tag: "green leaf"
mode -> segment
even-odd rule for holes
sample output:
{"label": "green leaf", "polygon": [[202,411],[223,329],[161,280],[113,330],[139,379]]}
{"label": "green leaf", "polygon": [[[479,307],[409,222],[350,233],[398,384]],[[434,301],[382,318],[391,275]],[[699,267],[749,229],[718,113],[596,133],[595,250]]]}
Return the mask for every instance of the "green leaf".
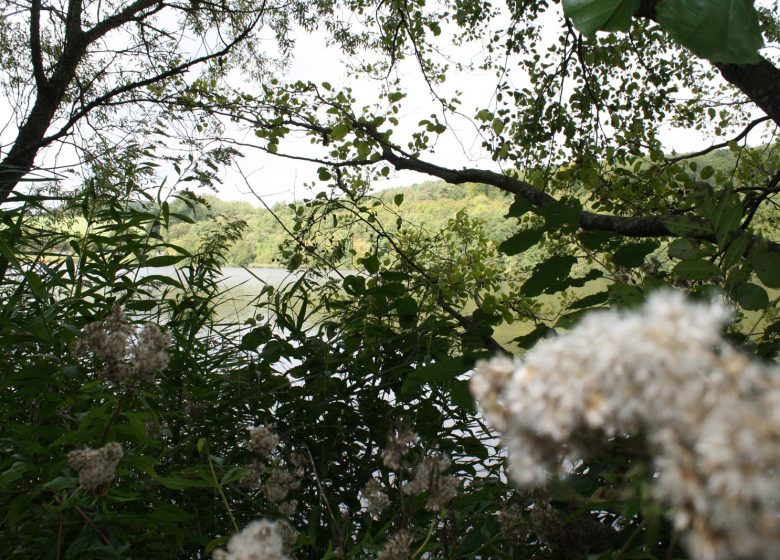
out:
{"label": "green leaf", "polygon": [[545,229],[528,229],[520,232],[510,237],[501,243],[498,247],[500,251],[507,255],[516,255],[525,251],[539,242],[542,239]]}
{"label": "green leaf", "polygon": [[536,213],[544,218],[546,226],[551,229],[560,229],[564,231],[576,231],[579,227],[579,219],[582,208],[581,201],[571,198],[560,200],[535,209]]}
{"label": "green leaf", "polygon": [[735,298],[737,302],[743,309],[753,311],[764,310],[769,304],[769,297],[765,289],[753,283],[744,283],[736,287],[734,291]]}
{"label": "green leaf", "polygon": [[644,299],[644,294],[642,290],[632,285],[620,283],[609,285],[608,289],[610,302],[615,305],[625,307],[635,306],[642,303]]}
{"label": "green leaf", "polygon": [[493,114],[490,110],[486,109],[482,109],[477,113],[476,118],[481,121],[487,121],[492,119],[493,118]]}
{"label": "green leaf", "polygon": [[366,288],[365,283],[365,278],[361,276],[354,275],[350,275],[345,277],[343,283],[344,290],[351,295],[359,295],[365,292]]}
{"label": "green leaf", "polygon": [[607,31],[626,31],[630,25],[631,18],[640,5],[640,0],[563,0],[564,15],[571,19],[576,28],[585,35],[591,35],[600,30]]}
{"label": "green leaf", "polygon": [[718,245],[722,248],[732,232],[740,227],[742,215],[742,204],[737,194],[729,191],[723,194],[722,198],[715,208],[712,216],[707,216],[715,225],[715,232]]}
{"label": "green leaf", "polygon": [[669,257],[680,260],[687,260],[701,257],[700,244],[696,240],[685,238],[677,239],[670,243],[667,250]]}
{"label": "green leaf", "polygon": [[627,268],[631,268],[638,267],[644,264],[646,256],[658,248],[659,244],[657,241],[643,241],[645,242],[630,243],[623,245],[613,254],[612,261],[615,265]]}
{"label": "green leaf", "polygon": [[495,133],[495,134],[500,135],[503,131],[505,127],[505,124],[502,119],[501,119],[497,117],[493,119],[492,124],[492,128]]}
{"label": "green leaf", "polygon": [[270,339],[272,335],[271,327],[267,325],[263,325],[253,329],[243,336],[239,345],[239,350],[255,350]]}
{"label": "green leaf", "polygon": [[419,310],[417,302],[413,297],[405,296],[394,300],[395,308],[398,314],[400,326],[404,328],[411,328],[415,326],[417,322],[417,318]]}
{"label": "green leaf", "polygon": [[146,259],[143,265],[147,267],[158,267],[171,266],[177,264],[187,257],[184,255],[161,255]]}
{"label": "green leaf", "polygon": [[351,129],[349,123],[343,122],[333,127],[331,131],[330,136],[332,140],[337,141],[344,139]]}
{"label": "green leaf", "polygon": [[378,272],[380,264],[377,255],[374,254],[364,258],[361,261],[366,270],[370,274],[374,274]]}
{"label": "green leaf", "polygon": [[527,349],[531,348],[535,343],[546,336],[551,330],[549,326],[543,325],[538,325],[528,333],[517,337],[512,340],[516,342],[520,348]]}
{"label": "green leaf", "polygon": [[580,242],[586,248],[592,250],[603,250],[613,242],[617,237],[613,234],[608,232],[596,231],[584,231],[578,235]]}
{"label": "green leaf", "polygon": [[759,280],[768,288],[780,288],[780,254],[769,250],[765,243],[757,243],[750,254],[750,261]]}
{"label": "green leaf", "polygon": [[462,356],[449,358],[420,367],[412,371],[406,378],[401,389],[401,394],[407,394],[411,391],[425,384],[436,383],[452,379],[470,370],[473,365],[473,360]]}
{"label": "green leaf", "polygon": [[662,28],[683,45],[697,55],[715,62],[739,64],[757,63],[760,59],[758,51],[764,44],[759,25],[758,15],[752,0],[661,0],[656,9],[657,19]]}
{"label": "green leaf", "polygon": [[737,264],[745,254],[750,244],[750,238],[749,234],[742,230],[736,237],[731,240],[723,256],[723,266],[727,269]]}
{"label": "green leaf", "polygon": [[476,409],[475,401],[470,389],[468,380],[457,380],[452,383],[450,391],[450,396],[453,403],[458,406],[469,411],[475,411]]}
{"label": "green leaf", "polygon": [[67,489],[76,488],[78,484],[78,479],[75,477],[60,476],[42,485],[42,487],[48,489],[57,491]]}
{"label": "green leaf", "polygon": [[681,261],[673,268],[673,273],[680,278],[693,281],[700,280],[705,280],[721,274],[721,270],[714,264],[704,259],[691,259],[693,260]]}
{"label": "green leaf", "polygon": [[401,193],[394,195],[394,205],[399,206],[403,203],[404,197],[405,196]]}
{"label": "green leaf", "polygon": [[584,309],[607,302],[609,298],[609,291],[604,291],[588,295],[580,299],[575,301],[568,306],[568,309]]}
{"label": "green leaf", "polygon": [[670,232],[681,237],[704,237],[713,233],[713,228],[710,224],[701,219],[688,216],[673,216],[665,220],[664,224]]}
{"label": "green leaf", "polygon": [[521,293],[531,297],[540,295],[543,293],[556,293],[556,285],[564,281],[568,276],[573,266],[577,261],[576,257],[566,255],[564,256],[554,256],[535,266],[532,274],[526,282],[521,287]]}
{"label": "green leaf", "polygon": [[521,217],[533,208],[533,206],[528,199],[524,197],[519,195],[515,195],[513,203],[511,204],[505,217],[509,218],[510,217],[520,218]]}

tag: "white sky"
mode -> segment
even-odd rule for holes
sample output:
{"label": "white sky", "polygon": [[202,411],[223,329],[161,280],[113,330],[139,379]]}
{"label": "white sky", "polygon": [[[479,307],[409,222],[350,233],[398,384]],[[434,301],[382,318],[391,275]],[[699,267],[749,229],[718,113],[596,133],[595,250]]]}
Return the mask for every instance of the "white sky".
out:
{"label": "white sky", "polygon": [[[375,101],[379,84],[370,80],[352,80],[347,76],[346,67],[339,49],[327,46],[325,33],[301,34],[297,39],[293,62],[284,81],[304,80],[316,83],[329,82],[337,89],[350,85],[358,107]],[[244,151],[246,156],[240,163],[241,170],[251,178],[252,189],[263,197],[268,205],[283,200],[301,199],[312,194],[304,185],[316,181],[318,165],[295,161],[259,152]],[[440,137],[435,150],[435,159],[459,167],[468,166],[490,168],[493,163],[481,147],[481,141],[473,123],[466,118],[448,118],[452,129]],[[403,102],[400,124],[394,134],[395,139],[408,138],[420,120],[439,112],[427,85],[413,61],[401,62],[398,68],[407,97]],[[445,98],[452,96],[456,90],[460,91],[464,112],[470,116],[491,101],[495,85],[494,72],[477,71],[466,73],[452,70],[445,85],[437,87],[437,93]],[[241,176],[228,172],[219,191],[221,198],[256,201],[254,195],[248,191]],[[407,171],[393,173],[386,179],[374,184],[375,189],[409,185],[433,179],[429,176]],[[285,152],[305,154],[310,152],[308,138],[297,143],[287,142]]]}

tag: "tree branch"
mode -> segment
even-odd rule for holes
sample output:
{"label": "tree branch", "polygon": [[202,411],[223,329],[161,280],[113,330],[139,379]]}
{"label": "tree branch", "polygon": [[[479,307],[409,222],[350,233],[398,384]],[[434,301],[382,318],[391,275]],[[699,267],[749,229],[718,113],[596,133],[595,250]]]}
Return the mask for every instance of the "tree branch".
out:
{"label": "tree branch", "polygon": [[31,59],[33,67],[33,73],[37,89],[40,92],[46,89],[48,85],[44,70],[41,46],[40,27],[41,0],[32,0],[31,5],[30,30],[30,43]]}
{"label": "tree branch", "polygon": [[[420,159],[398,154],[388,147],[384,147],[382,158],[399,170],[410,170],[436,177],[452,184],[477,183],[491,185],[509,193],[523,197],[534,206],[542,207],[560,202],[547,193],[538,190],[530,184],[522,180],[488,170],[474,169],[466,169],[457,170],[445,168]],[[580,228],[585,231],[600,231],[618,234],[627,237],[681,237],[668,226],[680,216],[667,215],[621,216],[595,213],[588,211],[580,211],[578,220]],[[711,242],[716,242],[713,234],[692,234],[687,236]],[[766,241],[772,251],[780,252],[780,243]],[[696,216],[689,219],[697,220]]]}
{"label": "tree branch", "polygon": [[46,145],[65,136],[73,125],[97,107],[107,104],[111,99],[130,91],[144,87],[183,73],[194,66],[226,55],[239,43],[245,40],[258,23],[261,16],[259,16],[230,42],[218,51],[192,59],[165,71],[145,79],[129,83],[113,89],[85,104],[77,111],[73,113],[64,125],[55,133],[42,139],[40,145]]}
{"label": "tree branch", "polygon": [[681,155],[676,157],[666,159],[666,162],[672,164],[687,159],[698,157],[719,149],[727,147],[730,143],[739,141],[749,134],[749,132],[759,124],[770,120],[770,116],[764,116],[751,121],[742,132],[732,139],[711,146],[700,151]]}

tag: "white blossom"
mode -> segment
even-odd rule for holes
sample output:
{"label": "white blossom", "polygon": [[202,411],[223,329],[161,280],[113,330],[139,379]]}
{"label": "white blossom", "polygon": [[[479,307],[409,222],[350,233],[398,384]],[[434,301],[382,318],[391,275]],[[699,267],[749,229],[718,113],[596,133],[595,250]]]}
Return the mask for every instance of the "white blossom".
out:
{"label": "white blossom", "polygon": [[674,508],[677,526],[690,532],[689,546],[696,560],[757,559],[780,558],[780,451],[780,376],[777,368],[750,361],[720,334],[731,313],[723,305],[688,302],[680,293],[665,292],[652,295],[640,312],[609,311],[589,314],[574,330],[556,338],[542,340],[521,359],[511,363],[504,357],[479,364],[471,385],[490,422],[503,433],[503,442],[509,453],[509,468],[514,481],[523,486],[542,486],[552,474],[565,474],[566,468],[612,437],[641,433],[648,435],[657,470],[655,494]]}
{"label": "white blossom", "polygon": [[265,520],[258,520],[251,523],[239,533],[233,535],[230,539],[225,550],[216,550],[212,556],[214,560],[291,560],[284,552],[284,544],[282,530],[277,522]]}

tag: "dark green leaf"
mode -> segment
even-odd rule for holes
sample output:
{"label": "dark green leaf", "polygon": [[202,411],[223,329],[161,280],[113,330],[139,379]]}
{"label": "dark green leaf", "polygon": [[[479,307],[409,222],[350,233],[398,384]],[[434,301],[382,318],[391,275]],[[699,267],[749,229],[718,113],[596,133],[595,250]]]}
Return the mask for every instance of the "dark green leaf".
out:
{"label": "dark green leaf", "polygon": [[643,241],[645,242],[629,243],[620,247],[612,256],[612,261],[615,265],[627,268],[632,268],[641,266],[645,261],[646,256],[658,248],[659,244],[657,241]]}
{"label": "dark green leaf", "polygon": [[740,285],[735,288],[735,298],[738,304],[744,309],[754,311],[766,309],[769,303],[769,297],[765,289],[753,283],[746,283]]}
{"label": "dark green leaf", "polygon": [[753,267],[756,274],[764,286],[771,288],[780,288],[780,253],[774,251],[770,251],[765,243],[757,243],[750,253],[750,262]]}
{"label": "dark green leaf", "polygon": [[402,386],[401,391],[403,394],[407,394],[411,391],[425,384],[436,383],[452,379],[470,370],[474,363],[472,359],[461,356],[446,359],[420,367],[412,371],[406,378]]}
{"label": "dark green leaf", "polygon": [[542,239],[545,229],[531,229],[522,231],[508,238],[499,245],[499,250],[507,255],[515,255],[523,252],[535,245]]}
{"label": "dark green leaf", "polygon": [[758,16],[752,0],[661,0],[656,9],[657,19],[661,27],[687,48],[699,56],[717,62],[739,64],[757,63],[760,59],[758,51],[764,44],[759,25]]}
{"label": "dark green leaf", "polygon": [[638,8],[640,4],[639,0],[563,0],[563,6],[565,15],[570,18],[578,30],[586,35],[591,35],[600,30],[609,31],[626,31],[630,24],[631,18]]}
{"label": "dark green leaf", "polygon": [[513,203],[511,204],[507,213],[505,217],[512,217],[519,218],[531,210],[532,210],[533,206],[526,198],[519,195],[515,195]]}
{"label": "dark green leaf", "polygon": [[680,262],[674,267],[673,272],[677,277],[687,280],[705,280],[720,275],[721,271],[716,265],[704,259],[694,259]]}
{"label": "dark green leaf", "polygon": [[628,284],[617,283],[609,286],[608,290],[610,302],[621,307],[631,307],[642,303],[644,299],[644,294],[641,289]]}
{"label": "dark green leaf", "polygon": [[674,216],[664,220],[664,225],[673,233],[681,237],[703,237],[714,233],[712,225],[699,218],[687,216]]}
{"label": "dark green leaf", "polygon": [[171,266],[176,264],[187,258],[185,255],[162,255],[158,256],[151,257],[145,260],[143,264],[148,267],[158,267]]}
{"label": "dark green leaf", "polygon": [[604,291],[588,295],[580,299],[575,301],[568,306],[569,309],[584,309],[607,302],[609,298],[609,291]]}
{"label": "dark green leaf", "polygon": [[560,283],[567,279],[572,267],[577,261],[576,257],[567,255],[563,256],[554,256],[541,263],[536,265],[529,279],[521,286],[521,293],[528,296],[537,296],[543,293],[555,293]]}
{"label": "dark green leaf", "polygon": [[701,257],[700,244],[698,241],[686,238],[681,238],[671,242],[668,247],[668,253],[669,257],[680,260],[687,260]]}
{"label": "dark green leaf", "polygon": [[362,259],[362,263],[366,270],[370,274],[374,274],[378,272],[380,264],[378,256],[374,254],[369,256]]}
{"label": "dark green leaf", "polygon": [[550,327],[543,325],[538,325],[528,333],[517,337],[512,340],[516,342],[520,348],[527,349],[531,348],[537,341],[545,337],[551,331]]}

